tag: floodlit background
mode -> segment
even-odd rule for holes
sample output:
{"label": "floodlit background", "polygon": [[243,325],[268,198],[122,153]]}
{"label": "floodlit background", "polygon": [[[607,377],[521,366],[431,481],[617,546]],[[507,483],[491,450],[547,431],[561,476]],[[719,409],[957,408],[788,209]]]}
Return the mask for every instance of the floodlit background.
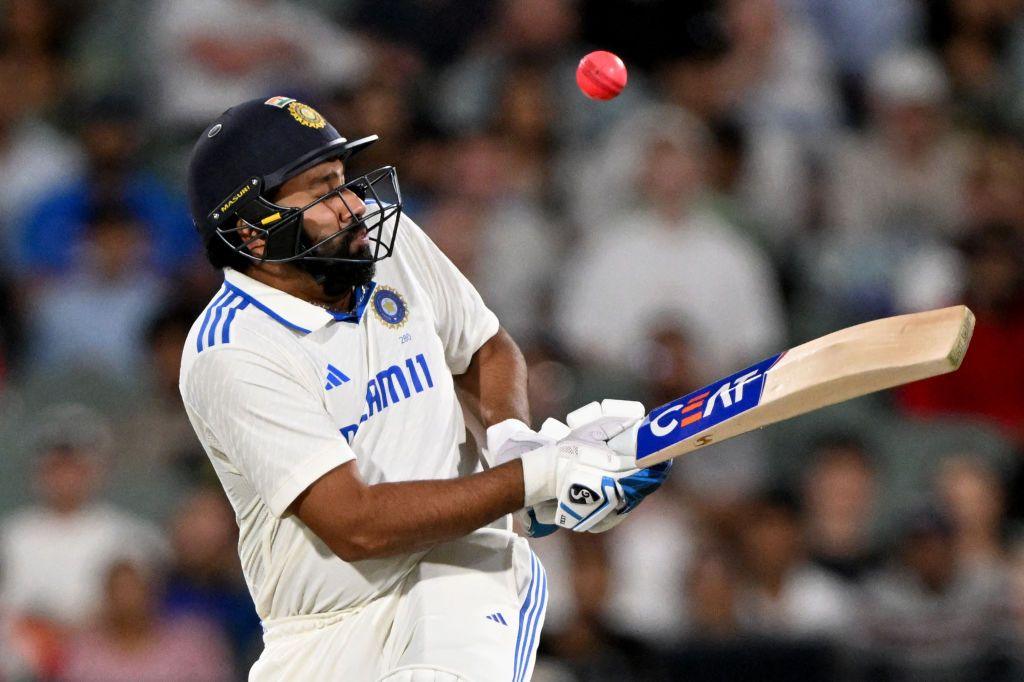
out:
{"label": "floodlit background", "polygon": [[[967,302],[979,317],[973,344],[959,373],[823,411],[712,448],[679,461],[669,485],[606,536],[559,534],[535,543],[553,583],[536,680],[760,679],[1003,680],[1024,678],[1024,483],[1019,462],[1024,441],[1024,5],[1020,0],[592,0],[2,0],[0,18],[0,680],[240,680],[261,649],[259,625],[237,564],[233,516],[183,413],[177,391],[178,361],[186,329],[220,282],[202,258],[184,204],[184,170],[189,148],[204,124],[234,102],[256,96],[290,95],[315,106],[347,136],[381,135],[353,170],[396,164],[409,212],[477,286],[529,358],[535,422],[600,397],[637,398],[652,407],[787,347],[853,323],[897,313]],[[630,67],[628,88],[612,102],[588,101],[574,86],[574,66],[587,51],[616,50]]]}

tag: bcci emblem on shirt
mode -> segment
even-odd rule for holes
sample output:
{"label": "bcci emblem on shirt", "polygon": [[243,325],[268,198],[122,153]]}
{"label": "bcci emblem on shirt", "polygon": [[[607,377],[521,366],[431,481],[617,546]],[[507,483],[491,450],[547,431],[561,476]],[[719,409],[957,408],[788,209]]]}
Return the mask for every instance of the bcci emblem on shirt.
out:
{"label": "bcci emblem on shirt", "polygon": [[373,295],[372,304],[374,311],[383,324],[391,328],[396,329],[404,325],[407,320],[407,306],[401,295],[396,291],[390,288],[378,285]]}

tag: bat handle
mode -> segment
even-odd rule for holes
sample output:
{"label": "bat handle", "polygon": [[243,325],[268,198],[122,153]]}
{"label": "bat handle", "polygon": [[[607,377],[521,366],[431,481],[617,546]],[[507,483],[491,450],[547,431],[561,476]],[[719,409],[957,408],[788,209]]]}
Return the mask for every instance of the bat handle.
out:
{"label": "bat handle", "polygon": [[634,425],[622,432],[607,441],[609,446],[618,453],[635,459],[636,451],[637,433],[643,420],[637,420]]}

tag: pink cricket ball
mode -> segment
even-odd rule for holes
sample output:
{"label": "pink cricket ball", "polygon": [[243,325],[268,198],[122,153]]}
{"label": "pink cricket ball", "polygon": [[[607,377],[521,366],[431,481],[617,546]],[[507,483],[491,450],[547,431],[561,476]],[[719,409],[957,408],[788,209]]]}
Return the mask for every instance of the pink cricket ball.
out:
{"label": "pink cricket ball", "polygon": [[595,51],[588,54],[581,59],[576,72],[576,80],[579,87],[584,94],[591,99],[604,100],[609,100],[619,95],[627,83],[627,70],[622,60],[616,55],[607,51]]}

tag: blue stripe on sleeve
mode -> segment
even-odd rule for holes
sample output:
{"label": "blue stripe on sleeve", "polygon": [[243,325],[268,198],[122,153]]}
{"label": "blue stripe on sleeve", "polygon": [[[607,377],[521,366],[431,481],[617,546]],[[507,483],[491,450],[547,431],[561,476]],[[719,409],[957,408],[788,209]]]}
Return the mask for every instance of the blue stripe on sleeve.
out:
{"label": "blue stripe on sleeve", "polygon": [[237,297],[233,295],[223,301],[216,309],[214,313],[213,321],[207,333],[207,347],[211,346],[215,344],[217,324],[219,324],[226,305],[230,305]]}
{"label": "blue stripe on sleeve", "polygon": [[230,293],[227,289],[222,287],[221,293],[213,300],[206,310],[203,323],[197,336],[197,352],[201,352],[204,348],[203,343],[203,339],[206,334],[207,327],[208,327],[212,310],[220,304]]}
{"label": "blue stripe on sleeve", "polygon": [[248,300],[244,300],[241,304],[236,307],[229,309],[226,319],[223,326],[222,334],[221,343],[230,343],[230,327],[237,311],[246,308],[249,304]]}

